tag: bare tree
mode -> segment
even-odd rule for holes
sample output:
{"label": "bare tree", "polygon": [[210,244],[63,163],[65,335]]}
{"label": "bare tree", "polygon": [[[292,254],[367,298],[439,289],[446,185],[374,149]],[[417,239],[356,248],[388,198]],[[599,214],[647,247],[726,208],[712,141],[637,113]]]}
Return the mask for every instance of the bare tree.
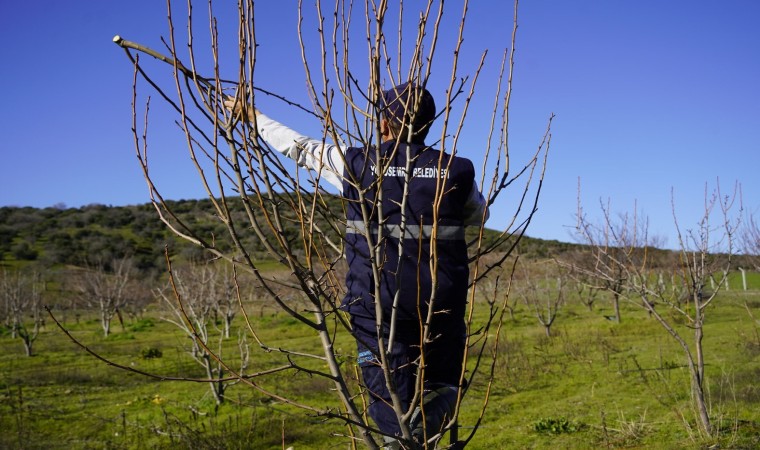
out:
{"label": "bare tree", "polygon": [[515,321],[515,314],[516,303],[509,295],[510,291],[509,287],[511,282],[510,273],[505,274],[493,272],[490,277],[484,278],[478,281],[477,286],[481,296],[491,302],[498,302],[509,314],[509,319]]}
{"label": "bare tree", "polygon": [[648,219],[640,215],[636,205],[632,214],[625,213],[613,218],[608,199],[607,205],[600,202],[600,208],[604,217],[600,226],[590,223],[579,213],[577,231],[579,240],[589,246],[592,254],[587,263],[575,264],[576,272],[587,273],[605,273],[605,277],[596,277],[595,280],[600,284],[596,287],[608,292],[612,295],[614,319],[619,324],[621,320],[620,303],[629,291],[631,274],[624,262],[628,264],[643,264],[647,255],[647,249],[650,245],[648,231]]}
{"label": "bare tree", "polygon": [[[190,340],[189,354],[202,367],[209,382],[210,390],[217,405],[223,403],[227,386],[240,382],[236,379],[228,380],[225,365],[220,360],[227,357],[223,352],[224,339],[229,336],[229,325],[225,318],[225,327],[220,330],[216,323],[221,304],[217,287],[220,281],[215,267],[208,263],[170,271],[170,283],[164,288],[156,292],[169,314],[163,319],[180,328]],[[242,375],[247,367],[248,361],[248,348],[244,344],[241,348],[241,362],[236,372]],[[238,302],[238,297],[233,297],[232,301]],[[226,292],[227,295],[234,295],[234,292]]]}
{"label": "bare tree", "polygon": [[[113,40],[125,50],[135,69],[133,129],[136,150],[159,218],[177,235],[249,274],[280,310],[292,316],[321,342],[322,354],[271,346],[259,341],[260,348],[282,355],[287,370],[301,371],[330,380],[341,406],[326,408],[293,401],[285,392],[266,392],[208,348],[204,350],[231,376],[268,395],[317,414],[342,419],[369,448],[378,448],[373,433],[379,431],[367,421],[363,408],[366,403],[351,381],[353,369],[341,364],[334,344],[336,335],[351,330],[346,316],[339,308],[344,291],[340,274],[346,229],[341,202],[317,187],[324,173],[303,177],[278,157],[258,135],[256,123],[243,123],[221,107],[223,102],[234,96],[243,105],[255,105],[258,95],[282,99],[295,110],[309,113],[324,129],[323,139],[351,147],[378,148],[384,79],[392,86],[408,80],[426,86],[434,67],[448,67],[444,102],[438,108],[442,123],[437,148],[456,156],[468,111],[487,54],[467,73],[462,73],[459,57],[467,22],[468,1],[458,17],[443,2],[429,1],[418,11],[400,3],[392,16],[388,2],[365,2],[363,10],[339,0],[325,14],[321,0],[310,10],[299,3],[299,40],[311,106],[307,108],[264,89],[255,83],[257,39],[253,1],[240,1],[238,7],[238,27],[233,38],[239,51],[234,66],[227,66],[217,57],[226,33],[218,29],[212,2],[208,2],[211,37],[205,55],[195,39],[193,9],[187,10],[187,42],[182,42],[174,31],[175,7],[170,7],[166,55],[118,36]],[[483,216],[476,238],[470,242],[473,285],[508,259],[533,217],[541,189],[551,135],[548,130],[524,165],[513,170],[509,156],[508,129],[518,5],[515,1],[514,30],[498,71],[480,183],[491,204],[507,191],[515,201],[512,213],[498,212],[506,221],[500,234],[485,245]],[[191,158],[220,222],[226,226],[228,236],[209,235],[182,220],[163,198],[149,168],[147,126],[149,101],[145,102],[143,126],[138,126],[138,80],[145,80],[175,112]],[[475,289],[471,289],[467,325],[471,328],[477,307],[486,309],[487,324],[470,329],[459,386],[492,383],[504,305],[493,298],[484,303],[475,300]],[[426,407],[420,382],[411,405],[403,407],[391,382],[386,381],[402,433],[401,445],[414,447],[410,424]],[[488,393],[478,400],[482,409],[468,436],[460,439],[455,431],[464,391],[459,391],[454,410],[442,430],[424,430],[423,446],[434,445],[449,428],[452,442],[461,447],[472,439],[488,405]],[[384,268],[367,213],[362,224],[352,224],[369,244],[368,262],[376,275]],[[287,266],[289,277],[273,276],[262,269],[248,240],[251,233],[270,258]],[[141,56],[147,55],[169,64],[175,79],[172,88],[164,87]],[[430,256],[430,270],[437,285],[437,238],[444,229],[435,221],[424,249]],[[424,347],[435,338],[429,334],[436,298],[424,298],[427,315],[421,317],[420,347]],[[191,299],[177,287],[178,324],[200,323],[185,305]],[[377,354],[387,380],[392,369],[387,360],[396,322],[391,318],[390,342]],[[358,201],[367,204],[370,195],[358,183],[358,174],[348,173],[343,179],[360,192]],[[438,39],[441,26],[459,30],[456,41],[448,48]],[[402,207],[408,199],[411,171],[407,170],[401,178],[405,186]],[[481,257],[498,249],[501,256],[486,264],[477,264]],[[366,51],[348,44],[355,36],[366,40]],[[448,193],[439,182],[433,207]],[[361,87],[355,74],[367,72],[368,84]],[[289,299],[306,297],[307,307],[303,309]],[[245,316],[249,334],[258,339],[252,322]],[[369,190],[382,193],[383,176]],[[475,362],[468,361],[469,347],[477,347]],[[383,289],[379,276],[374,279],[375,293]],[[401,223],[401,237],[412,226]],[[373,213],[383,217],[381,201]],[[420,361],[417,371],[424,374],[425,362]],[[439,161],[438,174],[448,168]],[[411,16],[414,27],[403,26]],[[315,360],[321,369],[310,368]]]}
{"label": "bare tree", "polygon": [[597,280],[589,273],[593,273],[588,265],[592,259],[590,254],[582,250],[578,250],[567,254],[556,260],[558,264],[566,268],[568,272],[568,278],[572,280],[571,284],[579,301],[590,311],[592,311],[602,289],[597,286]]}
{"label": "bare tree", "polygon": [[[740,197],[738,185],[730,195],[723,196],[718,186],[712,194],[705,196],[704,213],[694,229],[683,231],[675,217],[675,201],[673,210],[680,250],[679,264],[674,269],[672,283],[682,285],[667,289],[659,268],[653,261],[646,220],[636,220],[636,212],[632,221],[624,214],[616,222],[608,209],[602,208],[602,225],[593,225],[585,215],[579,214],[578,232],[592,248],[595,265],[593,270],[581,269],[596,277],[607,289],[620,285],[640,300],[640,304],[680,346],[686,359],[691,379],[691,393],[696,409],[701,431],[709,437],[717,431],[711,424],[705,390],[705,357],[703,345],[706,310],[725,283],[731,266],[739,220],[732,217],[732,211]],[[684,329],[673,319],[673,315],[684,318],[688,326]],[[664,305],[670,313],[658,310],[657,305]],[[711,280],[716,289],[706,288]],[[687,332],[694,333],[690,341],[686,336]],[[712,223],[717,216],[718,224]],[[601,242],[598,236],[605,236]]]}
{"label": "bare tree", "polygon": [[760,271],[760,225],[754,215],[749,215],[745,222],[740,236],[743,252],[747,260],[755,271]]}
{"label": "bare tree", "polygon": [[123,323],[123,319],[121,315],[121,309],[129,302],[133,295],[132,289],[134,282],[135,270],[129,257],[112,260],[108,266],[102,262],[90,265],[87,269],[81,271],[72,277],[72,290],[77,293],[80,302],[86,305],[94,305],[98,310],[101,326],[106,337],[110,334],[113,317],[117,317]]}
{"label": "bare tree", "polygon": [[37,338],[44,321],[42,315],[42,292],[44,283],[37,272],[29,275],[16,271],[10,272],[4,268],[0,274],[0,302],[2,302],[2,311],[3,318],[10,330],[13,338],[20,338],[24,345],[26,356],[33,356],[33,345]]}
{"label": "bare tree", "polygon": [[523,285],[519,290],[520,295],[525,303],[535,316],[544,329],[547,337],[551,337],[551,328],[564,301],[565,283],[563,273],[550,271],[545,268],[547,261],[537,261],[530,268],[524,265],[521,280]]}
{"label": "bare tree", "polygon": [[213,292],[211,296],[214,302],[214,306],[213,310],[215,317],[215,323],[221,321],[223,325],[223,334],[225,339],[229,339],[231,335],[232,322],[239,311],[241,302],[239,301],[238,292],[239,285],[233,275],[229,265],[225,265],[221,268],[214,268],[215,273],[211,274]]}
{"label": "bare tree", "polygon": [[135,322],[143,318],[146,311],[151,304],[155,301],[155,297],[152,291],[152,287],[158,284],[154,277],[142,275],[144,276],[136,277],[129,284],[129,297],[127,301],[120,306],[119,311],[127,315],[130,321]]}

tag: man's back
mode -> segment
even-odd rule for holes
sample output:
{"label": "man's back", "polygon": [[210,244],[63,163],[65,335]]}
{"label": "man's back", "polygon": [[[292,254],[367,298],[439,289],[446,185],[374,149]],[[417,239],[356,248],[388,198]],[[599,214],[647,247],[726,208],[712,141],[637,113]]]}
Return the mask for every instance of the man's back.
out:
{"label": "man's back", "polygon": [[[433,298],[435,311],[447,311],[436,316],[436,323],[463,318],[468,282],[467,249],[464,237],[465,211],[463,207],[473,186],[474,170],[471,162],[421,145],[398,143],[389,140],[380,147],[380,162],[376,150],[349,149],[346,154],[343,194],[347,201],[347,223],[346,254],[348,262],[347,293],[344,304],[354,316],[375,320],[374,300],[375,288],[368,243],[364,231],[368,224],[372,244],[380,244],[376,260],[381,269],[380,289],[384,320],[390,320],[394,298],[398,298],[397,320],[417,323],[427,315],[428,304]],[[431,251],[435,252],[436,277],[431,272]],[[419,340],[419,334],[411,330],[409,338]],[[364,191],[362,203],[359,194],[360,189]],[[435,245],[431,245],[432,236],[436,236]],[[435,296],[430,296],[435,282]]]}

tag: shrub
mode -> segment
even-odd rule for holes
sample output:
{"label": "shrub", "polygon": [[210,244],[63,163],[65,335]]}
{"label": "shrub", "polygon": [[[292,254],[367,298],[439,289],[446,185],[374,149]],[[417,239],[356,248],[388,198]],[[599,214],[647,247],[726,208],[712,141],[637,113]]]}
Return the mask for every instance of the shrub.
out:
{"label": "shrub", "polygon": [[549,433],[553,434],[572,433],[579,431],[584,428],[583,425],[576,424],[563,417],[557,418],[544,418],[539,420],[533,424],[533,430],[539,433]]}
{"label": "shrub", "polygon": [[164,355],[160,349],[153,347],[149,347],[151,348],[146,348],[141,350],[141,357],[144,359],[151,359],[160,358]]}
{"label": "shrub", "polygon": [[137,332],[144,331],[151,328],[155,325],[154,320],[149,318],[143,318],[130,325],[128,329],[132,332]]}

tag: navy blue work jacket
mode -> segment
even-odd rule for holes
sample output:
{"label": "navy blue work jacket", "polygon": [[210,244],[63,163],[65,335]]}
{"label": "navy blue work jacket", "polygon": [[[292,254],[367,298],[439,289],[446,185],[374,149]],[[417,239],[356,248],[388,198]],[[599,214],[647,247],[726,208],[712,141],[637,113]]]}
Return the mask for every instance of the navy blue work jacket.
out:
{"label": "navy blue work jacket", "polygon": [[[363,323],[369,328],[375,321],[377,300],[369,245],[375,246],[380,279],[379,301],[382,305],[383,321],[387,326],[396,303],[396,319],[402,332],[399,338],[405,340],[419,340],[419,325],[426,317],[432,300],[434,315],[433,323],[444,327],[463,323],[469,278],[467,246],[464,238],[465,204],[473,185],[475,173],[472,162],[465,158],[455,157],[423,145],[397,143],[392,141],[380,145],[379,158],[376,149],[352,148],[347,149],[343,186],[346,208],[347,228],[345,246],[348,268],[346,283],[347,291],[342,307],[350,312],[355,323]],[[431,240],[434,233],[437,237],[435,244],[435,286],[431,274]],[[404,200],[404,186],[408,182],[408,194]],[[441,193],[436,204],[437,192]]]}

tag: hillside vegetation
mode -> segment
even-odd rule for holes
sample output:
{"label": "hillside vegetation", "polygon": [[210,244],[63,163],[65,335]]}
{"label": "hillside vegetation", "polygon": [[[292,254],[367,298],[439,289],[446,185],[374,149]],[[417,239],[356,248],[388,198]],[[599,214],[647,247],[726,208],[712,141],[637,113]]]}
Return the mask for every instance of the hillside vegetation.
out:
{"label": "hillside vegetation", "polygon": [[[94,204],[78,208],[52,207],[47,208],[15,207],[0,207],[0,260],[4,266],[23,266],[35,263],[47,268],[69,265],[82,266],[95,259],[106,261],[130,256],[140,270],[145,273],[165,270],[164,247],[168,246],[171,254],[185,261],[203,257],[202,253],[193,245],[176,237],[158,218],[155,208],[150,204],[126,206],[109,206]],[[212,203],[208,199],[169,201],[169,205],[182,220],[192,225],[202,234],[209,237],[223,238],[227,233],[224,224],[214,216]],[[577,246],[572,244],[524,237],[519,246],[520,253],[529,257],[546,257],[555,256]],[[257,259],[265,259],[269,256],[251,235],[246,244],[256,252]],[[334,211],[341,211],[338,198],[328,198]],[[300,232],[295,224],[291,224],[290,232],[295,236]],[[497,233],[492,230],[486,230],[487,239],[493,239]],[[469,229],[472,238],[475,229]]]}

